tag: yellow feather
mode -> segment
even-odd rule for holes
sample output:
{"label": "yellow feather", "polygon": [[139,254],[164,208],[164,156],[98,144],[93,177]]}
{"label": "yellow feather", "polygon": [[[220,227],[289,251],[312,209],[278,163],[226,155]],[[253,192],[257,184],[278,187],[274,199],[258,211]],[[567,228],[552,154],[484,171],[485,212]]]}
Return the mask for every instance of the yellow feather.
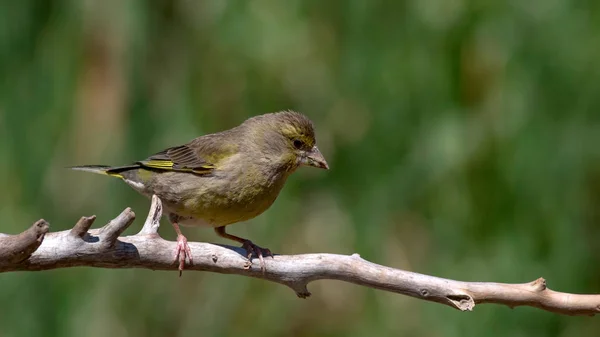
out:
{"label": "yellow feather", "polygon": [[217,167],[211,164],[207,164],[202,166],[198,168],[174,168],[174,164],[172,161],[164,160],[151,160],[142,162],[145,167],[154,168],[164,170],[171,170],[181,172],[188,172],[192,173],[203,174]]}
{"label": "yellow feather", "polygon": [[153,160],[142,163],[145,165],[145,166],[157,168],[172,168],[173,166],[173,162],[171,161],[164,161]]}

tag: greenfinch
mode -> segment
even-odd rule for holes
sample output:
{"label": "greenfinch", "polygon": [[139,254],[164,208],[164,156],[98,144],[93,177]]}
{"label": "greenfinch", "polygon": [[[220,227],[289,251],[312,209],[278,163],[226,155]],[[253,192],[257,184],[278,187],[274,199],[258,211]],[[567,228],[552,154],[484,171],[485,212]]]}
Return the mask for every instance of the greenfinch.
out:
{"label": "greenfinch", "polygon": [[224,230],[227,225],[251,219],[261,214],[273,204],[289,176],[302,165],[328,169],[328,164],[316,145],[315,133],[312,121],[304,115],[293,111],[283,111],[256,116],[248,119],[240,125],[228,130],[198,137],[183,145],[168,148],[145,159],[125,166],[84,165],[72,167],[72,169],[92,172],[119,178],[141,194],[150,198],[155,194],[162,200],[167,216],[177,234],[177,244],[175,252],[175,262],[179,262],[180,276],[187,258],[192,265],[191,250],[178,225],[213,227],[218,236],[240,242],[250,258],[254,254],[259,258],[264,272],[263,255],[272,257],[271,252],[247,239],[230,234]]}

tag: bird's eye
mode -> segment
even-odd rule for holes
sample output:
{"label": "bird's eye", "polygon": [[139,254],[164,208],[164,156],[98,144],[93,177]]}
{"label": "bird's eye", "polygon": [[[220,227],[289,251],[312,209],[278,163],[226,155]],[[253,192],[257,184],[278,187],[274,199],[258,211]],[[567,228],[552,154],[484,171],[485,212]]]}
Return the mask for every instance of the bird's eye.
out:
{"label": "bird's eye", "polygon": [[299,139],[295,139],[293,142],[294,147],[297,149],[301,149],[303,147],[304,143]]}

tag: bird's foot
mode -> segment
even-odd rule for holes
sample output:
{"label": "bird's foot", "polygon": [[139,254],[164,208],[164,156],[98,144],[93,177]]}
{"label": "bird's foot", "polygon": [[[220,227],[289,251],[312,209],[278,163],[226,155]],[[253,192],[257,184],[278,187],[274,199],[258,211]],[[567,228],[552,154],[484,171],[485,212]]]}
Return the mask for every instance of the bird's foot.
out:
{"label": "bird's foot", "polygon": [[245,240],[243,243],[242,248],[246,250],[247,254],[247,257],[251,262],[252,258],[252,254],[256,255],[259,259],[261,267],[261,271],[264,273],[266,269],[264,261],[264,256],[269,256],[273,259],[273,254],[269,249],[260,247],[249,240]]}
{"label": "bird's foot", "polygon": [[179,234],[177,237],[177,245],[175,251],[175,261],[179,261],[179,268],[178,266],[179,274],[180,278],[184,269],[186,257],[187,257],[189,261],[189,265],[193,265],[191,250],[188,244],[187,239],[184,235]]}

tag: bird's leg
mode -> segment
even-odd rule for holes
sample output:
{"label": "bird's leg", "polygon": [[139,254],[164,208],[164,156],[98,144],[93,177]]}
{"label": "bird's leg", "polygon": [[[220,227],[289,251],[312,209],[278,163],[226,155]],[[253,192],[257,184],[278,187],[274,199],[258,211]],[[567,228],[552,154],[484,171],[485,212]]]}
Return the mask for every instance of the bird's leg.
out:
{"label": "bird's leg", "polygon": [[242,244],[242,248],[246,250],[247,254],[247,258],[250,260],[253,253],[260,259],[261,269],[264,273],[265,269],[264,259],[263,256],[268,256],[273,257],[273,255],[269,249],[261,247],[255,244],[251,241],[231,234],[226,233],[225,226],[220,227],[216,227],[215,230],[216,234],[224,238],[236,241]]}
{"label": "bird's leg", "polygon": [[174,229],[177,234],[177,245],[175,251],[175,261],[179,260],[179,276],[181,277],[184,268],[186,256],[189,260],[189,264],[192,265],[193,263],[192,257],[191,250],[187,242],[187,239],[182,233],[177,222],[171,222]]}

